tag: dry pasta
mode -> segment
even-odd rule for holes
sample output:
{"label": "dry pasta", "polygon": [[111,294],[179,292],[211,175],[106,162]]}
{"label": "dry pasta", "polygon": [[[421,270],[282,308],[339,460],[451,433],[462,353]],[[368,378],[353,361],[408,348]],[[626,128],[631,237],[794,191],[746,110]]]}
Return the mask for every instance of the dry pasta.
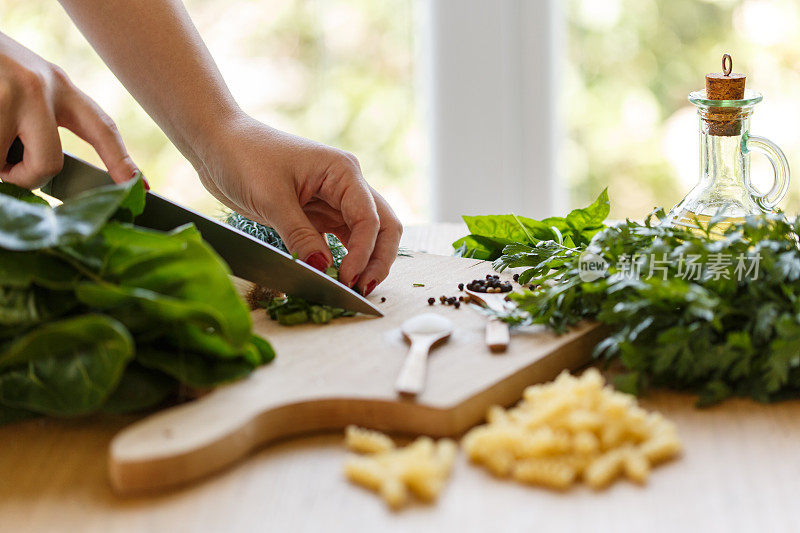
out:
{"label": "dry pasta", "polygon": [[346,429],[346,445],[352,450],[367,455],[352,455],[347,458],[344,467],[345,475],[351,481],[379,493],[391,508],[397,509],[409,502],[411,493],[422,501],[430,502],[436,500],[443,489],[453,467],[457,453],[457,443],[446,438],[435,442],[427,437],[420,437],[406,447],[397,448],[389,437],[379,432],[351,426]]}
{"label": "dry pasta", "polygon": [[558,489],[567,489],[580,479],[592,487],[598,489],[608,486],[622,475],[635,483],[645,483],[654,465],[672,458],[680,453],[681,445],[675,426],[658,413],[650,413],[639,407],[634,397],[618,392],[606,385],[597,369],[589,369],[579,379],[564,371],[554,382],[527,387],[520,403],[508,410],[495,406],[489,409],[486,424],[470,430],[461,441],[469,459],[483,465],[497,476],[509,476],[520,482]]}
{"label": "dry pasta", "polygon": [[345,444],[351,450],[360,453],[374,453],[387,451],[395,447],[394,442],[385,434],[375,431],[351,425],[345,429]]}

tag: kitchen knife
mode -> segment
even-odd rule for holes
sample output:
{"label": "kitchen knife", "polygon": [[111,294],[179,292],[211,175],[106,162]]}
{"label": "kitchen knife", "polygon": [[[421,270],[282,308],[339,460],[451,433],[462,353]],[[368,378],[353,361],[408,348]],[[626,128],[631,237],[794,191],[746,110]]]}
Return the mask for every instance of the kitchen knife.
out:
{"label": "kitchen knife", "polygon": [[[384,316],[373,304],[346,286],[300,261],[296,261],[288,254],[239,230],[183,207],[155,193],[148,191],[144,211],[135,221],[137,225],[157,230],[168,231],[187,223],[194,223],[204,239],[226,261],[234,275],[257,284],[318,303],[372,315]],[[63,201],[92,188],[112,184],[109,173],[65,152],[63,169],[41,191]],[[16,155],[9,153],[8,162],[18,162],[21,158],[22,147],[18,146]]]}

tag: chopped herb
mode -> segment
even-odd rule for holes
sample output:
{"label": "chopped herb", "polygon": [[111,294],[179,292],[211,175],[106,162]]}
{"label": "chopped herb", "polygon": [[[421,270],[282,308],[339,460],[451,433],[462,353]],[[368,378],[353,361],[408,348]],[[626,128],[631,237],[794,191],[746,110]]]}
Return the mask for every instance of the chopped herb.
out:
{"label": "chopped herb", "polygon": [[412,286],[415,287],[425,287],[425,284],[421,283],[413,283]]}

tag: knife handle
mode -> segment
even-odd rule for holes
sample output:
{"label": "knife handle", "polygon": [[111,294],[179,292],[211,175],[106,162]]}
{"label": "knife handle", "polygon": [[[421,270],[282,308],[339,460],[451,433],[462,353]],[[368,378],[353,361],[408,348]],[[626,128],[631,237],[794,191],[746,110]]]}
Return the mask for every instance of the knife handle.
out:
{"label": "knife handle", "polygon": [[21,162],[23,158],[24,148],[23,144],[20,138],[16,137],[12,143],[7,154],[5,159],[6,163],[10,165],[14,165]]}

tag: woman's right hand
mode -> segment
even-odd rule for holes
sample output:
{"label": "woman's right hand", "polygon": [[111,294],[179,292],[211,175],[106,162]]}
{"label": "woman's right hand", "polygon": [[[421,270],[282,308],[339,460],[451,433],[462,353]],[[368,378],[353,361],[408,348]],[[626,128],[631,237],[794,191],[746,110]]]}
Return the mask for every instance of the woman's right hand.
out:
{"label": "woman's right hand", "polygon": [[[41,187],[63,167],[63,156],[58,127],[65,127],[92,145],[99,155],[115,182],[123,182],[133,177],[136,167],[127,152],[115,124],[95,102],[73,84],[62,70],[24,47],[0,32],[0,179],[29,189]],[[13,165],[6,163],[6,154],[17,136],[25,147],[22,161]]]}

